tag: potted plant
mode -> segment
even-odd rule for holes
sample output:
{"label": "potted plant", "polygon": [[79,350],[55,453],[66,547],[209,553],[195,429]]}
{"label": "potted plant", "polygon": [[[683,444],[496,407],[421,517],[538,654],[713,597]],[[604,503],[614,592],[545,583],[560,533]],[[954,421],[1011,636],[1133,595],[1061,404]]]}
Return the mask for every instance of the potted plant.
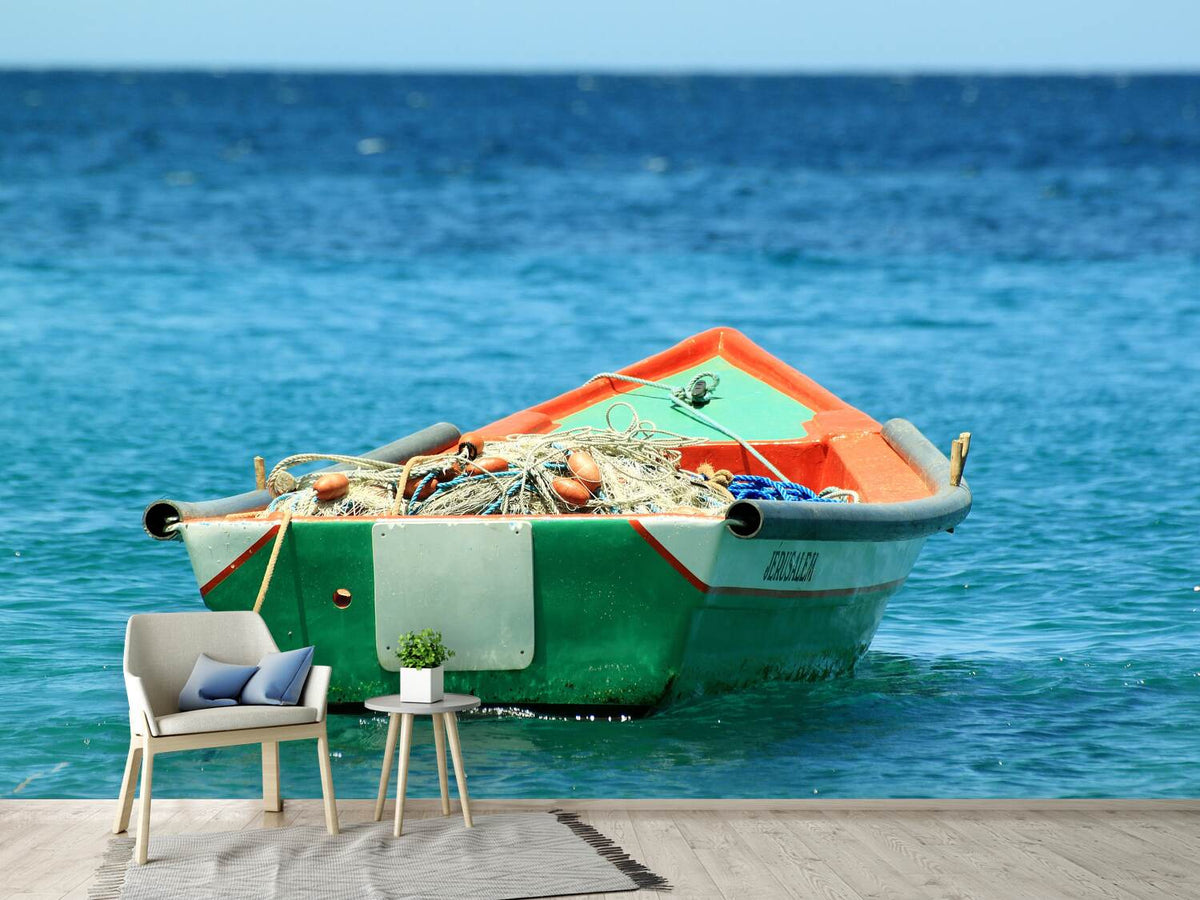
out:
{"label": "potted plant", "polygon": [[444,698],[444,662],[455,654],[443,645],[441,633],[427,628],[417,632],[407,632],[398,638],[396,653],[401,662],[400,693],[402,702],[434,703]]}

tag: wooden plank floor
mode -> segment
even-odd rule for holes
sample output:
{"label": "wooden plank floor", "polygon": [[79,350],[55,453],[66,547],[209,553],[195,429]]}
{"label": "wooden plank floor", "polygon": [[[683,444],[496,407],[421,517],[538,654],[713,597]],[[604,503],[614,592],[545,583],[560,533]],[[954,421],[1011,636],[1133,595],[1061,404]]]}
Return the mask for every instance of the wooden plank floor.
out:
{"label": "wooden plank floor", "polygon": [[[1200,801],[778,801],[564,800],[560,801],[474,801],[476,814],[560,807],[575,810],[634,857],[671,881],[675,898],[802,898],[1004,898],[1200,898]],[[0,897],[27,900],[84,898],[106,844],[114,810],[114,801],[0,800]],[[320,800],[288,801],[282,813],[264,813],[258,800],[164,800],[154,802],[153,834],[224,831],[323,823]],[[343,824],[370,820],[374,801],[339,801]],[[435,800],[410,800],[405,815],[422,817],[439,814]],[[612,899],[653,896],[655,891],[604,895]]]}

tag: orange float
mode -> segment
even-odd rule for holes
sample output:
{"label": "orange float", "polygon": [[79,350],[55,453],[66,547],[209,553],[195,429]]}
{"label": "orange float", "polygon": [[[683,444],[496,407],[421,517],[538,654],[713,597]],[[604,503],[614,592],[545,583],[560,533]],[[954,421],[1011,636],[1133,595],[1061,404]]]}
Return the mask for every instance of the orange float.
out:
{"label": "orange float", "polygon": [[509,467],[509,461],[500,457],[479,457],[473,462],[466,464],[466,471],[468,475],[478,475],[486,473],[497,473],[506,471]]}
{"label": "orange float", "polygon": [[461,436],[459,444],[459,450],[460,454],[465,453],[467,459],[473,460],[483,452],[484,444],[483,438],[479,434],[470,432]]}
{"label": "orange float", "polygon": [[463,473],[463,466],[461,462],[454,460],[447,463],[441,470],[438,475],[439,482],[445,483],[453,480]]}
{"label": "orange float", "polygon": [[349,478],[343,473],[333,473],[321,477],[312,485],[319,501],[328,502],[343,498],[349,491]]}
{"label": "orange float", "polygon": [[576,479],[588,489],[590,494],[594,495],[602,485],[602,477],[598,466],[590,453],[576,450],[569,455],[567,462],[568,467]]}
{"label": "orange float", "polygon": [[424,481],[424,476],[417,478],[410,477],[405,485],[404,492],[405,499],[414,499],[414,494],[416,500],[425,500],[436,491],[439,483],[436,478],[429,480],[421,490],[419,495],[416,493],[419,485]]}
{"label": "orange float", "polygon": [[584,507],[592,497],[591,493],[585,485],[573,478],[558,476],[553,479],[552,488],[559,498],[571,507]]}

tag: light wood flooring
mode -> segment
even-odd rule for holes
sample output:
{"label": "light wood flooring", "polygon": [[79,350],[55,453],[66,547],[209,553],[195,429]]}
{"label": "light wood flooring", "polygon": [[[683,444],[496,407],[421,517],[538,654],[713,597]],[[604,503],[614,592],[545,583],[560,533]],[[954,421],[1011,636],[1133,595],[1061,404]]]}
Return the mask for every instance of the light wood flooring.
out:
{"label": "light wood flooring", "polygon": [[[475,814],[560,807],[574,810],[674,886],[674,898],[899,898],[1200,898],[1200,801],[727,801],[616,800],[472,801]],[[28,900],[84,898],[109,836],[116,801],[0,800],[0,897]],[[154,800],[152,834],[258,829],[324,822],[320,800],[287,800],[282,813],[263,813],[261,800]],[[351,800],[338,803],[343,826],[371,819],[373,800]],[[439,815],[437,800],[409,799],[405,818]],[[642,892],[606,895],[618,899],[653,895]]]}

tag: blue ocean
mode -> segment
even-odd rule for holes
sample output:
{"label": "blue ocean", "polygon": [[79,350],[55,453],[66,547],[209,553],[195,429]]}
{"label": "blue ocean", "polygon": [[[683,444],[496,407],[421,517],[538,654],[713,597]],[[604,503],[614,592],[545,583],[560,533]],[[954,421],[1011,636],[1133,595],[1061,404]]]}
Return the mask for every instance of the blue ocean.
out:
{"label": "blue ocean", "polygon": [[[486,713],[460,726],[475,797],[952,797],[1198,796],[1200,780],[1200,77],[528,77],[8,71],[0,74],[0,431],[6,461],[0,530],[0,797],[115,797],[129,737],[120,663],[125,619],[133,612],[203,609],[182,545],[152,542],[139,526],[142,507],[161,496],[202,499],[251,488],[253,455],[362,451],[442,419],[468,428],[532,404],[716,324],[730,325],[878,419],[904,415],[944,448],[963,429],[975,434],[968,469],[976,508],[956,533],[932,538],[855,675],[819,683],[775,683],[734,695],[694,698],[638,719]],[[256,747],[165,756],[154,779],[160,796],[252,797],[260,790]],[[334,716],[330,734],[339,797],[374,796],[386,723],[364,713]],[[283,748],[284,795],[319,796],[315,751],[305,742]],[[426,723],[414,740],[413,792],[437,795]]]}

